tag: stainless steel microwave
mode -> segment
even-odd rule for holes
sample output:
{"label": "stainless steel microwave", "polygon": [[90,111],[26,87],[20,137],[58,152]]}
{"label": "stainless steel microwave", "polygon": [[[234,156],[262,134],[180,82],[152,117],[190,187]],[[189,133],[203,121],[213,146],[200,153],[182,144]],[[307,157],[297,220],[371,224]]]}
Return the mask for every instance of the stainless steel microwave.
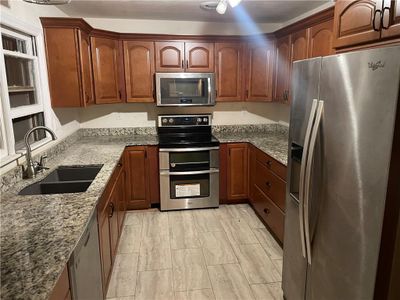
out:
{"label": "stainless steel microwave", "polygon": [[156,73],[156,90],[157,106],[210,106],[215,105],[215,81],[213,73]]}

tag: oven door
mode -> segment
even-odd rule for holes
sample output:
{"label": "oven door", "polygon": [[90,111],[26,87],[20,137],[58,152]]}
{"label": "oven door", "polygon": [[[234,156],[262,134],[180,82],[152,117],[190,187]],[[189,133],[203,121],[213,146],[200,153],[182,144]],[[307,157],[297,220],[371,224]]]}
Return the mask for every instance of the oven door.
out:
{"label": "oven door", "polygon": [[215,104],[214,85],[214,74],[210,73],[156,73],[156,84],[157,106],[209,106]]}
{"label": "oven door", "polygon": [[187,209],[194,208],[218,207],[219,203],[219,146],[214,147],[184,148],[160,148],[159,153],[160,177],[160,190],[161,210]]}
{"label": "oven door", "polygon": [[212,207],[218,207],[219,203],[219,169],[208,169],[210,170],[194,171],[187,171],[173,172],[166,170],[161,170],[160,173],[161,210],[167,210],[186,209]]}

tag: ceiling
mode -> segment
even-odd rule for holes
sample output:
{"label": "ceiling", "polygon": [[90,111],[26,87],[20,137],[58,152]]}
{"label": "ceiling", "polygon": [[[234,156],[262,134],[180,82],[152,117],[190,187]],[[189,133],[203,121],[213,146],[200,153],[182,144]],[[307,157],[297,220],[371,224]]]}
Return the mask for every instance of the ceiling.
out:
{"label": "ceiling", "polygon": [[63,12],[72,17],[103,18],[132,19],[176,20],[201,21],[224,22],[234,22],[238,20],[244,21],[249,19],[247,15],[254,21],[260,23],[283,23],[331,1],[316,1],[312,0],[306,1],[290,1],[284,0],[276,1],[266,0],[262,1],[258,0],[243,0],[239,6],[233,9],[229,7],[225,15],[220,15],[214,10],[210,11],[206,11],[200,8],[200,3],[213,0],[175,0],[171,1],[165,0],[158,1],[148,0],[137,1],[125,0],[72,0],[70,4],[58,6]]}

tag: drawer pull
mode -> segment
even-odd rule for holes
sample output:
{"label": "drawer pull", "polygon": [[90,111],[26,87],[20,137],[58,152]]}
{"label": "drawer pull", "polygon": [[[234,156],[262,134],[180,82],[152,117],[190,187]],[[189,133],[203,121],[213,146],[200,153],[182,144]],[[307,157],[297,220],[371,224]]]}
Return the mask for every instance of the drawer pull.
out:
{"label": "drawer pull", "polygon": [[267,208],[266,208],[262,211],[264,211],[264,213],[268,215],[269,213],[270,215],[270,210]]}
{"label": "drawer pull", "polygon": [[269,160],[265,163],[270,167],[272,166],[272,162],[273,161]]}
{"label": "drawer pull", "polygon": [[268,188],[271,188],[272,185],[271,184],[268,180],[266,183],[265,183]]}
{"label": "drawer pull", "polygon": [[122,163],[120,161],[117,165],[118,167],[122,167]]}

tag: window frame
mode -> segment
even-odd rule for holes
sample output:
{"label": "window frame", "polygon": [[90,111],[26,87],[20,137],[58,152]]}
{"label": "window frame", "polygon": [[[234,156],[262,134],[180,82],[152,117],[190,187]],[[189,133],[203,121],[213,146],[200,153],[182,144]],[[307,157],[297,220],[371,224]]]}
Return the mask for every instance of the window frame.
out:
{"label": "window frame", "polygon": [[[0,120],[0,132],[4,139],[0,142],[0,167],[5,165],[17,159],[26,153],[26,149],[16,150],[15,145],[13,126],[13,119],[38,113],[43,113],[45,127],[46,126],[52,129],[50,116],[51,112],[50,97],[48,89],[45,85],[48,83],[47,76],[47,70],[45,58],[45,54],[43,33],[41,28],[17,19],[15,17],[2,13],[0,33],[26,41],[26,54],[19,52],[15,52],[3,49],[2,39],[0,39],[0,81],[4,83],[3,86],[0,82],[0,109],[2,113]],[[24,58],[33,61],[33,71],[35,90],[35,104],[22,106],[11,108],[7,83],[5,64],[5,55]],[[51,139],[46,131],[46,138],[31,144],[33,150],[47,144]],[[3,144],[4,148],[1,148],[1,144]]]}

